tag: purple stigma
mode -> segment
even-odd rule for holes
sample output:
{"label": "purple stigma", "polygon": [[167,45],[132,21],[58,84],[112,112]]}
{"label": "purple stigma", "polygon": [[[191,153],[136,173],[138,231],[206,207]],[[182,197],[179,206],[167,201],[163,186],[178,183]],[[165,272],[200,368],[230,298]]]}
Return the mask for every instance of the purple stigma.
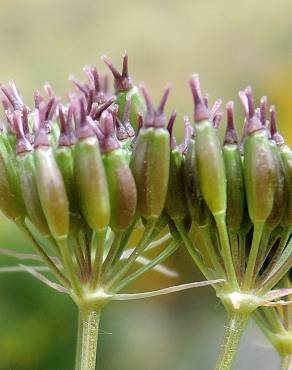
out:
{"label": "purple stigma", "polygon": [[268,103],[267,96],[263,96],[260,100],[260,119],[263,126],[266,127],[267,123],[266,121],[267,121]]}
{"label": "purple stigma", "polygon": [[191,89],[193,97],[194,105],[194,118],[195,122],[199,122],[207,120],[210,118],[210,114],[209,110],[206,106],[202,96],[200,85],[199,77],[198,74],[193,74],[195,75],[192,75],[189,82]]}
{"label": "purple stigma", "polygon": [[120,148],[120,145],[117,139],[115,131],[115,126],[113,120],[112,114],[107,111],[104,111],[102,115],[101,119],[103,123],[104,132],[104,136],[103,145],[102,144],[103,151],[107,153]]}
{"label": "purple stigma", "polygon": [[224,144],[237,144],[238,142],[238,137],[235,129],[234,118],[234,103],[233,101],[229,101],[226,105],[227,119],[227,125],[224,140]]}
{"label": "purple stigma", "polygon": [[260,114],[256,114],[252,89],[249,85],[245,90],[244,92],[240,91],[239,96],[243,106],[245,115],[245,119],[243,131],[243,138],[252,133],[261,130],[265,128],[262,124],[260,120]]}
{"label": "purple stigma", "polygon": [[112,73],[115,81],[114,80],[114,85],[116,92],[124,91],[128,91],[129,90],[133,87],[133,83],[131,77],[129,77],[128,66],[128,54],[125,52],[123,56],[123,62],[122,73],[120,73],[114,65],[109,57],[103,54],[101,58],[108,67]]}
{"label": "purple stigma", "polygon": [[271,105],[270,108],[270,130],[271,138],[275,141],[277,145],[281,145],[284,144],[284,139],[279,133],[277,129],[277,122],[276,111],[276,107],[273,105]]}
{"label": "purple stigma", "polygon": [[147,110],[146,115],[144,122],[144,126],[146,127],[161,128],[165,127],[166,121],[166,117],[164,111],[165,106],[170,92],[170,86],[171,85],[167,84],[157,110],[155,110],[152,101],[148,92],[148,91],[144,85],[141,85],[141,90],[145,100]]}
{"label": "purple stigma", "polygon": [[18,154],[26,152],[30,152],[33,149],[31,144],[27,139],[24,132],[23,127],[22,119],[20,111],[15,111],[13,114],[13,124],[17,140],[16,151]]}
{"label": "purple stigma", "polygon": [[176,147],[176,140],[173,131],[174,124],[177,116],[177,111],[175,110],[173,110],[168,122],[167,127],[167,129],[170,135],[170,144],[171,150],[174,150]]}

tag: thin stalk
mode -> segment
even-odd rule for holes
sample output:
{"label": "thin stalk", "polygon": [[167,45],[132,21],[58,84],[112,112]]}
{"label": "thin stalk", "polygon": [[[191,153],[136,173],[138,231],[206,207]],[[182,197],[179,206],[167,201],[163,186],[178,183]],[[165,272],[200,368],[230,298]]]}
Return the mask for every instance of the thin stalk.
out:
{"label": "thin stalk", "polygon": [[179,233],[181,238],[185,245],[189,253],[198,267],[201,271],[207,280],[211,280],[211,276],[206,265],[205,264],[202,260],[201,257],[195,248],[185,228],[184,224],[182,220],[174,220],[175,225]]}
{"label": "thin stalk", "polygon": [[107,275],[106,274],[112,265],[115,258],[119,251],[121,239],[122,239],[122,232],[115,232],[114,239],[111,246],[109,251],[104,262],[103,261],[102,270],[102,274],[105,275]]}
{"label": "thin stalk", "polygon": [[55,264],[53,260],[49,257],[43,249],[37,242],[33,236],[31,234],[29,230],[25,224],[18,224],[19,227],[25,234],[33,244],[37,252],[40,256],[42,260],[46,263],[54,274],[59,280],[66,288],[70,289],[70,283],[68,280]]}
{"label": "thin stalk", "polygon": [[180,243],[180,241],[174,240],[165,248],[166,249],[162,252],[149,263],[146,265],[142,267],[124,279],[115,287],[114,292],[116,292],[120,291],[128,285],[139,278],[141,276],[147,272],[158,264],[162,262],[166,259],[172,254],[176,251]]}
{"label": "thin stalk", "polygon": [[237,231],[230,230],[229,234],[230,236],[230,241],[232,253],[233,262],[235,269],[237,277],[237,280],[239,280],[241,276],[240,264],[241,260],[239,243]]}
{"label": "thin stalk", "polygon": [[217,363],[214,370],[231,370],[237,352],[239,347],[240,341],[246,326],[249,318],[249,314],[244,313],[240,312],[233,312],[229,314],[229,315],[225,329],[225,332],[221,349]]}
{"label": "thin stalk", "polygon": [[244,274],[245,268],[245,263],[246,257],[245,259],[246,249],[246,232],[244,231],[240,231],[239,234],[239,241],[240,259],[240,269],[241,277],[240,281],[241,281]]}
{"label": "thin stalk", "polygon": [[218,254],[217,254],[215,249],[211,238],[210,233],[209,227],[203,227],[201,228],[196,228],[196,231],[202,236],[208,255],[213,267],[220,277],[225,277],[225,272],[220,262],[220,260]]}
{"label": "thin stalk", "polygon": [[292,370],[292,355],[287,355],[289,356],[286,356],[282,358],[280,370]]}
{"label": "thin stalk", "polygon": [[266,318],[269,323],[270,327],[271,327],[273,332],[281,334],[285,333],[285,329],[282,322],[275,309],[268,307],[261,307],[262,311],[263,311]]}
{"label": "thin stalk", "polygon": [[266,258],[270,251],[273,245],[271,244],[269,244],[269,242],[271,235],[271,230],[266,227],[264,227],[260,244],[257,258],[255,268],[255,275],[259,274],[260,271],[264,263]]}
{"label": "thin stalk", "polygon": [[269,265],[266,270],[263,274],[262,278],[263,278],[269,275],[273,270],[276,266],[283,252],[290,237],[291,233],[291,228],[286,228],[288,229],[284,230],[282,237],[281,235],[281,240],[279,245],[269,264]]}
{"label": "thin stalk", "polygon": [[79,244],[80,243],[76,243],[76,244],[74,247],[75,256],[77,263],[80,276],[83,281],[84,281],[88,278],[88,274],[85,267],[85,259],[83,254],[82,249]]}
{"label": "thin stalk", "polygon": [[82,335],[81,339],[78,344],[76,358],[78,362],[76,362],[75,370],[95,370],[96,362],[97,344],[99,327],[100,315],[100,311],[90,310],[91,311],[81,313],[81,327]]}
{"label": "thin stalk", "polygon": [[138,244],[127,260],[126,260],[124,265],[116,272],[114,270],[114,272],[111,279],[107,282],[105,289],[109,289],[121,280],[127,273],[130,269],[137,258],[144,250],[146,248],[150,241],[155,227],[156,220],[152,220],[154,221],[149,221],[146,226],[143,234]]}
{"label": "thin stalk", "polygon": [[97,287],[100,281],[101,277],[102,265],[103,263],[104,249],[106,238],[107,230],[100,230],[102,231],[98,231],[93,235],[92,240],[92,245],[96,243],[96,249],[95,256],[92,273],[92,287],[95,288]]}
{"label": "thin stalk", "polygon": [[292,256],[290,253],[290,255],[284,263],[269,277],[258,286],[262,287],[258,290],[258,294],[264,294],[266,293],[276,285],[285,275],[289,270],[291,268],[292,260]]}
{"label": "thin stalk", "polygon": [[250,290],[251,286],[254,281],[254,272],[256,264],[258,253],[259,248],[263,231],[264,223],[262,222],[258,222],[254,224],[253,238],[250,253],[248,259],[247,265],[244,278],[243,286],[243,290]]}
{"label": "thin stalk", "polygon": [[120,242],[119,250],[118,251],[113,261],[113,265],[115,265],[119,260],[129,241],[136,226],[138,220],[137,216],[133,221],[130,226],[123,234],[123,236]]}
{"label": "thin stalk", "polygon": [[226,219],[225,221],[226,216],[225,212],[215,215],[214,215],[219,235],[220,242],[222,255],[224,262],[226,270],[228,283],[230,284],[233,289],[234,290],[238,290],[239,288],[232,257],[231,251],[228,234],[226,224]]}
{"label": "thin stalk", "polygon": [[74,265],[68,246],[67,238],[57,239],[56,241],[58,244],[62,258],[62,261],[64,266],[64,270],[67,272],[72,288],[77,296],[81,297],[82,296],[82,292],[81,283]]}
{"label": "thin stalk", "polygon": [[79,244],[82,245],[84,253],[83,252],[85,263],[85,267],[87,277],[89,277],[91,274],[92,269],[91,264],[91,258],[90,243],[88,239],[87,230],[83,230],[80,232],[79,239]]}

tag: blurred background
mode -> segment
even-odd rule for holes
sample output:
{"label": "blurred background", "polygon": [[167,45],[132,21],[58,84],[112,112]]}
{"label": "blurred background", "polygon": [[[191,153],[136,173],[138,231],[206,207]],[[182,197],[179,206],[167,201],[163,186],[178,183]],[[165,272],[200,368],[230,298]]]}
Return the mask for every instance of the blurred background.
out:
{"label": "blurred background", "polygon": [[[166,81],[173,82],[173,89],[168,107],[169,112],[175,106],[178,110],[177,134],[181,137],[182,115],[192,114],[192,103],[187,81],[191,73],[199,71],[203,90],[209,92],[211,102],[220,97],[225,101],[235,99],[238,126],[243,121],[237,91],[251,83],[257,99],[264,94],[277,106],[280,129],[288,143],[292,143],[292,62],[291,23],[292,9],[290,0],[247,0],[243,1],[225,0],[220,1],[204,0],[133,1],[45,0],[8,1],[0,0],[0,81],[5,82],[13,78],[27,102],[32,102],[32,91],[49,81],[61,96],[70,86],[68,79],[69,72],[82,77],[82,67],[87,64],[95,64],[105,71],[99,55],[107,53],[119,67],[125,48],[129,53],[131,74],[136,82],[143,81],[148,87],[155,100],[159,99]],[[214,364],[224,327],[225,314],[211,288],[207,287],[144,301],[113,303],[106,308],[101,322],[98,366],[98,370],[195,370],[210,370]],[[73,369],[77,312],[69,298],[50,289],[27,274],[0,274],[0,370],[68,370]],[[279,358],[252,321],[243,339],[235,370],[245,370],[254,368],[274,370],[278,368]],[[178,283],[202,279],[182,249],[168,261],[169,265],[180,271],[180,279],[170,280],[153,271],[131,289],[142,291]],[[0,223],[0,247],[29,251],[30,245],[15,227],[1,216]],[[0,266],[15,263],[12,259],[0,257]]]}

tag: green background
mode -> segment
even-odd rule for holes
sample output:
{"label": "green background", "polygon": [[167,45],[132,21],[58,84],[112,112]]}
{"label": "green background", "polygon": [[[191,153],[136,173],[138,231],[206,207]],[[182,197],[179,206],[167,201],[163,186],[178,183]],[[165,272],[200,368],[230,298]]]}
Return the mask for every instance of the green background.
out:
{"label": "green background", "polygon": [[[237,96],[238,90],[252,83],[257,99],[265,93],[277,105],[280,128],[288,142],[292,144],[292,64],[291,23],[292,9],[290,0],[266,1],[205,0],[131,1],[68,1],[44,0],[6,1],[0,0],[0,81],[5,82],[13,78],[27,101],[32,102],[32,91],[49,81],[60,96],[70,87],[68,76],[70,72],[82,78],[82,66],[93,63],[105,70],[99,58],[105,52],[119,65],[124,49],[130,53],[130,72],[136,81],[143,81],[148,87],[155,100],[159,99],[166,81],[172,81],[173,88],[167,110],[177,107],[180,115],[176,125],[177,135],[181,137],[182,117],[186,114],[192,115],[192,103],[187,81],[190,73],[200,72],[203,89],[209,92],[211,102],[219,96],[225,101],[235,98],[238,127],[242,122],[241,108]],[[120,370],[209,370],[214,363],[223,331],[225,314],[211,288],[201,288],[170,296],[137,302],[112,303],[105,311],[101,323],[98,357],[98,370]],[[50,289],[27,274],[0,274],[0,370],[68,370],[73,369],[77,311],[69,298]],[[235,366],[236,370],[259,369],[277,370],[279,361],[278,357],[254,324],[250,322]],[[141,291],[183,282],[202,279],[182,249],[168,261],[168,265],[176,268],[180,273],[179,279],[169,280],[153,272],[130,289],[134,291]],[[29,251],[30,245],[12,224],[0,217],[0,247]],[[16,263],[11,259],[0,257],[0,266]]]}

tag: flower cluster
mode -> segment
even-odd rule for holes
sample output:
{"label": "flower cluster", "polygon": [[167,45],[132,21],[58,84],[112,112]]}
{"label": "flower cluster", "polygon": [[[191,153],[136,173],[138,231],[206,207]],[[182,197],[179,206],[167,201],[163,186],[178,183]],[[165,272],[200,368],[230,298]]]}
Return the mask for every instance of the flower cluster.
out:
{"label": "flower cluster", "polygon": [[[85,316],[89,315],[87,322],[96,320],[95,312],[111,299],[122,299],[123,294],[116,294],[144,273],[162,262],[177,249],[180,244],[184,244],[195,262],[208,281],[215,282],[214,289],[230,315],[233,327],[225,335],[234,343],[238,341],[249,315],[261,305],[274,305],[274,300],[291,293],[289,289],[271,291],[288,272],[292,265],[291,242],[292,216],[292,152],[277,131],[275,106],[271,106],[269,121],[267,100],[264,96],[256,109],[250,86],[239,93],[245,115],[242,138],[237,136],[234,120],[234,102],[227,102],[227,126],[223,144],[219,140],[218,130],[223,117],[222,102],[218,99],[210,110],[207,96],[202,95],[197,74],[191,77],[190,84],[194,102],[194,126],[188,117],[184,118],[185,133],[183,142],[177,145],[173,130],[177,114],[174,110],[168,121],[164,112],[170,89],[168,84],[156,109],[153,104],[146,87],[136,88],[128,72],[128,56],[124,54],[122,74],[105,55],[103,59],[114,76],[114,93],[109,90],[107,76],[101,75],[93,65],[83,68],[88,80],[82,83],[73,77],[69,77],[77,88],[76,92],[68,94],[68,102],[62,103],[48,84],[44,86],[45,98],[38,90],[34,94],[35,108],[29,108],[23,101],[13,82],[1,86],[2,100],[7,120],[2,124],[0,138],[0,209],[29,236],[39,254],[61,283],[59,289],[69,293]],[[132,270],[144,251],[165,242],[166,246],[155,258],[136,270]],[[234,351],[225,347],[216,369],[228,369],[233,360]],[[140,240],[133,250],[127,250],[130,238],[137,228],[143,230]],[[92,358],[83,358],[83,362],[92,363]],[[237,326],[236,337],[232,337],[233,328]]]}

